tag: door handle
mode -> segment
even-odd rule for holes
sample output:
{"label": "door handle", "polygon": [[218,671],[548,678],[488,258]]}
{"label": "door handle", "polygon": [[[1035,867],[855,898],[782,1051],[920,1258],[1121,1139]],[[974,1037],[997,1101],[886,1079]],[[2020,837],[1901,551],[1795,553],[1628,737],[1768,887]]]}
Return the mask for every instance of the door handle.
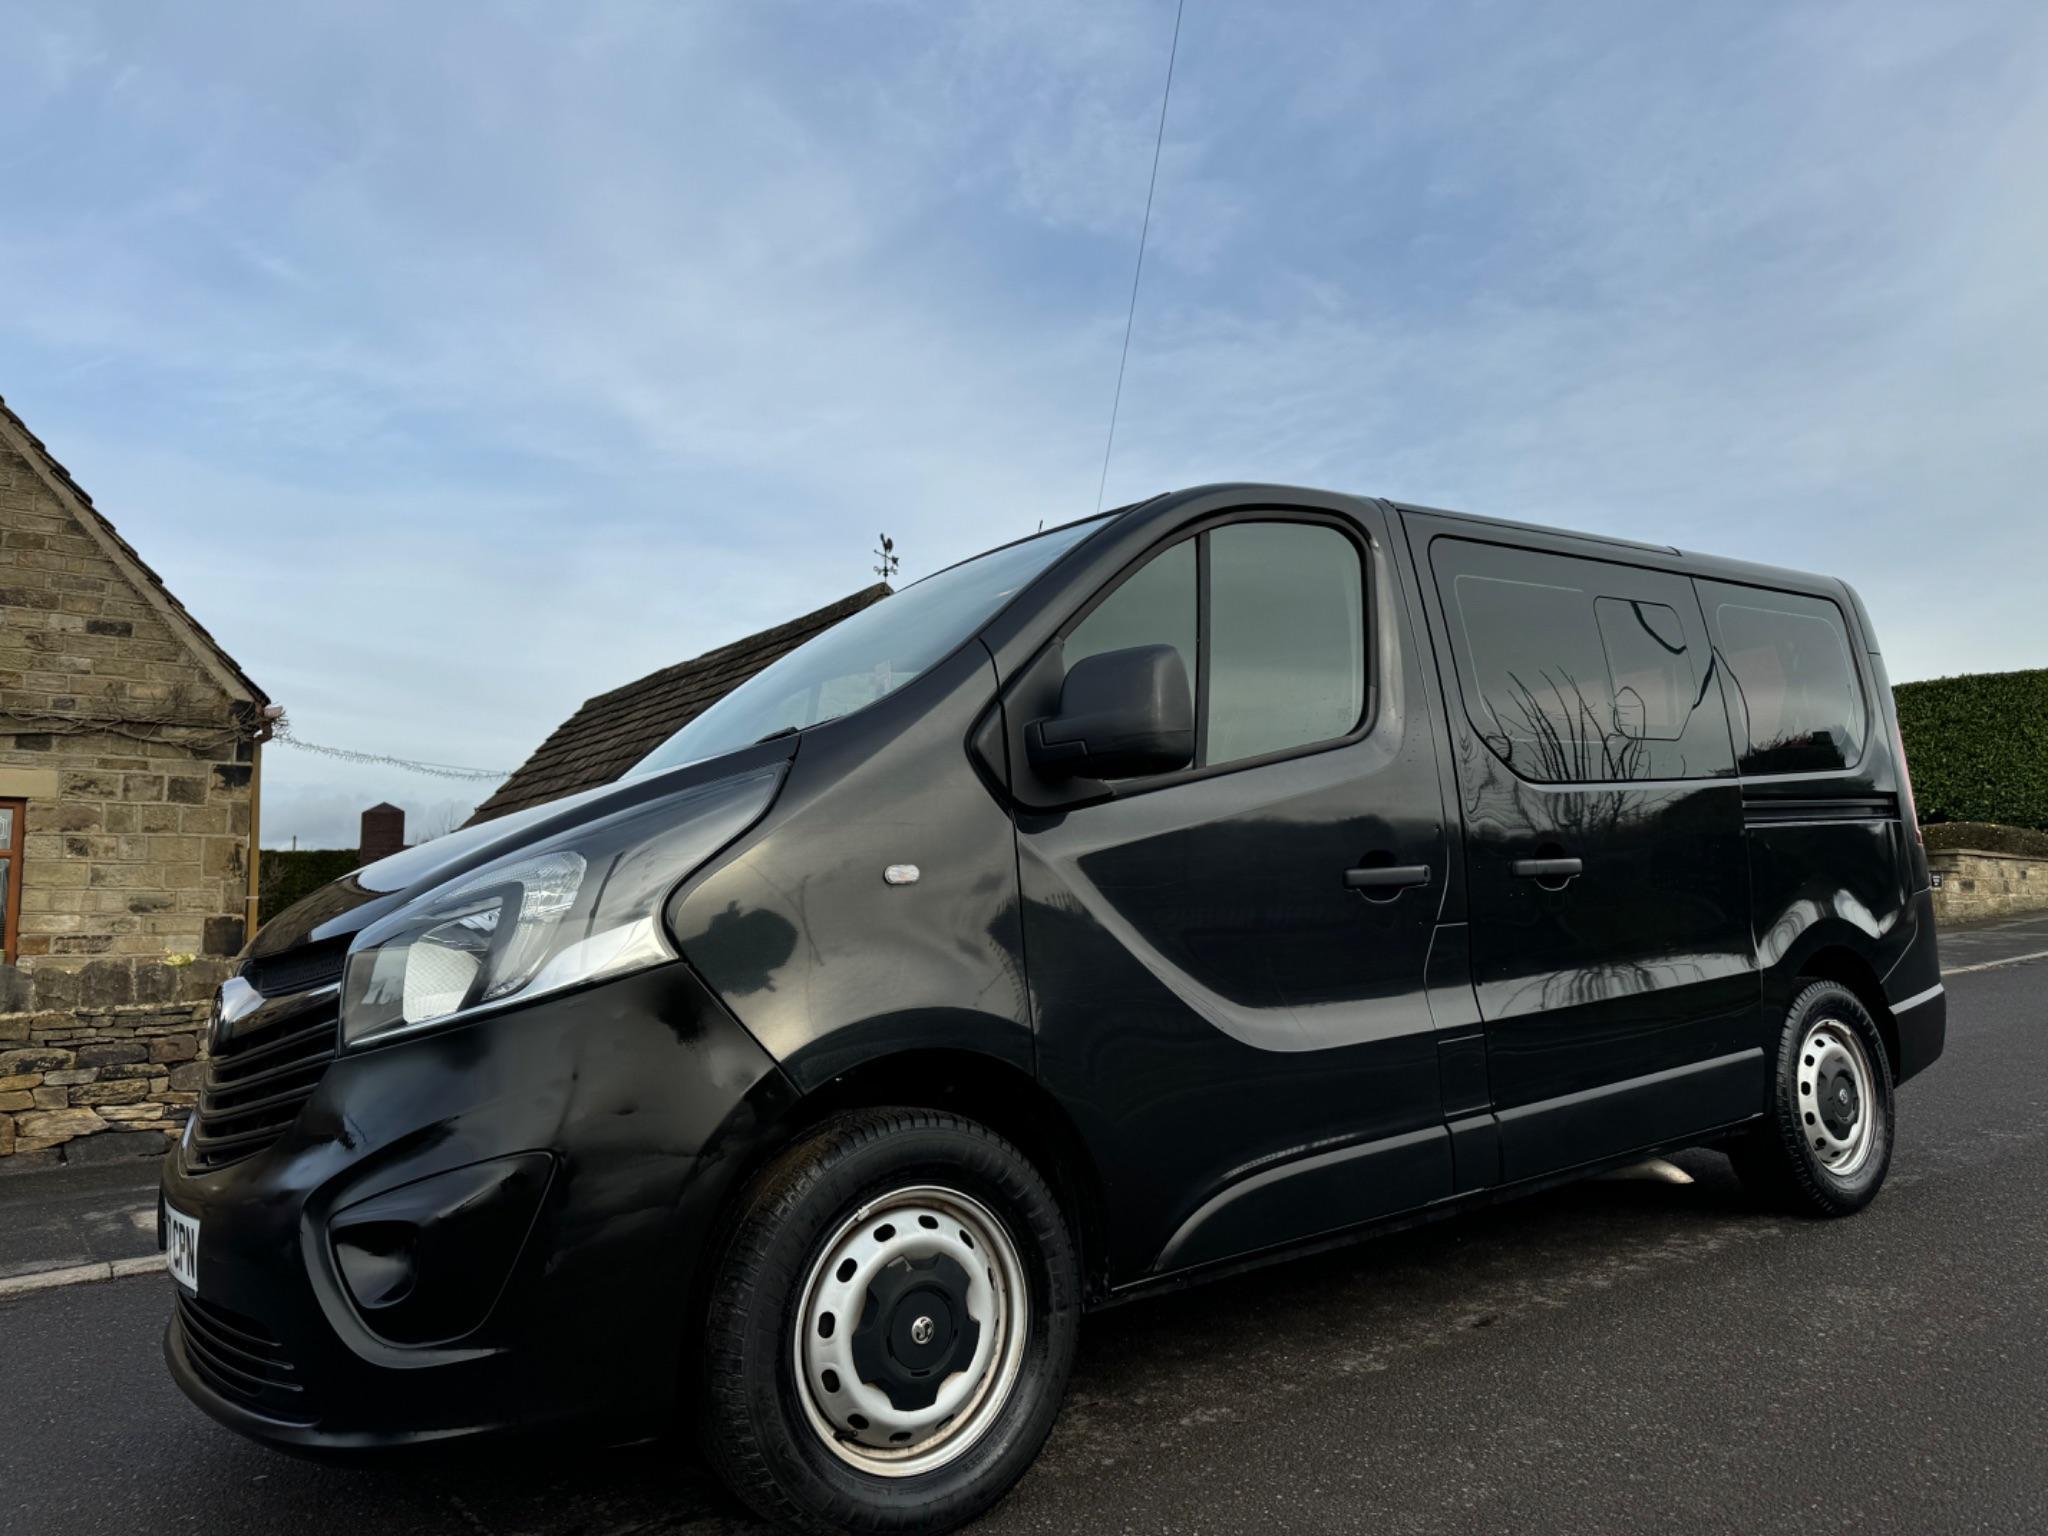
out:
{"label": "door handle", "polygon": [[1431,880],[1431,866],[1419,864],[1352,868],[1344,872],[1344,884],[1348,889],[1363,890],[1400,889],[1415,886],[1426,886]]}
{"label": "door handle", "polygon": [[1563,881],[1583,874],[1583,860],[1576,857],[1517,858],[1510,865],[1512,875],[1544,881]]}

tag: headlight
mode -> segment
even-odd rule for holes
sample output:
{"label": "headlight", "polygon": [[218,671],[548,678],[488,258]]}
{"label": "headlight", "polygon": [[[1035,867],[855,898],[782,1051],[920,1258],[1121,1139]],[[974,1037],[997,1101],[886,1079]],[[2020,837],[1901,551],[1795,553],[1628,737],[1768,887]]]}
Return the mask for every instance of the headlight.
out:
{"label": "headlight", "polygon": [[674,959],[661,919],[667,893],[756,820],[772,801],[783,772],[780,767],[692,788],[583,827],[432,889],[357,935],[347,962],[342,1011],[343,1043],[350,1046],[446,1024],[480,1011]]}

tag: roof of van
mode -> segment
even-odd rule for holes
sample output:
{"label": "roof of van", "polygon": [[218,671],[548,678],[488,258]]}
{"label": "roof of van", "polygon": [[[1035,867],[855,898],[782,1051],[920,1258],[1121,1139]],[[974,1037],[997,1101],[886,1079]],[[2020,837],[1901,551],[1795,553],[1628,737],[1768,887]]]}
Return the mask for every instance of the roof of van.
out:
{"label": "roof of van", "polygon": [[1407,502],[1389,501],[1397,511],[1471,524],[1479,528],[1496,528],[1571,540],[1581,543],[1652,553],[1682,561],[1691,574],[1737,583],[1848,591],[1847,583],[1827,575],[1684,549],[1677,546],[1528,522],[1486,516]]}
{"label": "roof of van", "polygon": [[1562,537],[1678,556],[1686,553],[1675,546],[1522,521],[1481,515],[1407,502],[1394,501],[1389,503],[1401,511],[1495,527]]}
{"label": "roof of van", "polygon": [[1105,513],[1105,518],[1119,517],[1161,504],[1224,495],[1243,498],[1247,505],[1304,494],[1319,497],[1337,496],[1378,502],[1397,512],[1470,525],[1476,537],[1490,529],[1653,555],[1679,563],[1688,574],[1741,584],[1788,587],[1793,590],[1844,594],[1860,609],[1860,600],[1846,582],[1837,577],[1685,549],[1674,545],[1521,520],[1484,515],[1371,494],[1275,483],[1228,481],[1188,486]]}

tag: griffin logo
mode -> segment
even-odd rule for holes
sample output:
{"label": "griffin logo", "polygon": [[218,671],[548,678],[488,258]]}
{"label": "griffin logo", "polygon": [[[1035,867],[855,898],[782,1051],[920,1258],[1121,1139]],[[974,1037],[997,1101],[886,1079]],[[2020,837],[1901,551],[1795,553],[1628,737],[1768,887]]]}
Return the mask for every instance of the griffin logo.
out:
{"label": "griffin logo", "polygon": [[217,1054],[234,1039],[236,1026],[261,1004],[263,998],[248,982],[239,977],[231,977],[222,984],[216,995],[209,1024],[208,1041],[208,1054]]}

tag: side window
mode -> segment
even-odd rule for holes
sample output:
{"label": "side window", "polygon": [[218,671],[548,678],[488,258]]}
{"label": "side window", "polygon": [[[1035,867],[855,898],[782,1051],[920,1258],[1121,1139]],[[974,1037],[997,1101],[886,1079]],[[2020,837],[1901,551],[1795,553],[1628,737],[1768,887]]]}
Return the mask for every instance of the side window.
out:
{"label": "side window", "polygon": [[1731,708],[1741,772],[1753,774],[1838,770],[1852,766],[1859,759],[1867,722],[1866,705],[1856,673],[1846,626],[1839,609],[1828,600],[1754,588],[1702,583],[1713,617],[1719,650],[1730,680]]}
{"label": "side window", "polygon": [[1329,525],[1277,521],[1231,523],[1170,546],[1130,576],[1065,637],[1063,663],[1131,646],[1170,643],[1181,652],[1204,728],[1195,766],[1224,765],[1349,735],[1363,716],[1367,692],[1363,564],[1356,544]]}
{"label": "side window", "polygon": [[1197,634],[1198,606],[1196,540],[1187,539],[1155,556],[1114,591],[1069,634],[1064,645],[1065,666],[1090,656],[1139,645],[1170,644],[1179,649],[1191,686],[1199,691]]}
{"label": "side window", "polygon": [[1698,689],[1683,628],[1678,613],[1666,604],[1601,596],[1594,604],[1612,686],[1615,729],[1625,736],[1666,741],[1679,739]]}
{"label": "side window", "polygon": [[1345,736],[1361,721],[1365,700],[1363,570],[1356,546],[1338,530],[1313,523],[1229,524],[1209,534],[1209,675],[1203,762],[1226,763]]}
{"label": "side window", "polygon": [[17,959],[21,874],[21,856],[24,833],[24,802],[0,800],[0,958],[11,964]]}
{"label": "side window", "polygon": [[1724,775],[1732,769],[1725,723],[1718,706],[1704,710],[1707,649],[1696,597],[1687,578],[1651,569],[1451,538],[1436,539],[1430,560],[1447,610],[1467,717],[1488,748],[1520,777],[1539,783],[1589,783]]}
{"label": "side window", "polygon": [[1504,575],[1459,574],[1454,580],[1455,608],[1469,657],[1476,698],[1468,698],[1468,713],[1495,753],[1524,777],[1553,783],[1625,777],[1609,759],[1620,746],[1612,726],[1613,694],[1589,591],[1555,581],[1572,573],[1544,571],[1553,581],[1518,580]]}

